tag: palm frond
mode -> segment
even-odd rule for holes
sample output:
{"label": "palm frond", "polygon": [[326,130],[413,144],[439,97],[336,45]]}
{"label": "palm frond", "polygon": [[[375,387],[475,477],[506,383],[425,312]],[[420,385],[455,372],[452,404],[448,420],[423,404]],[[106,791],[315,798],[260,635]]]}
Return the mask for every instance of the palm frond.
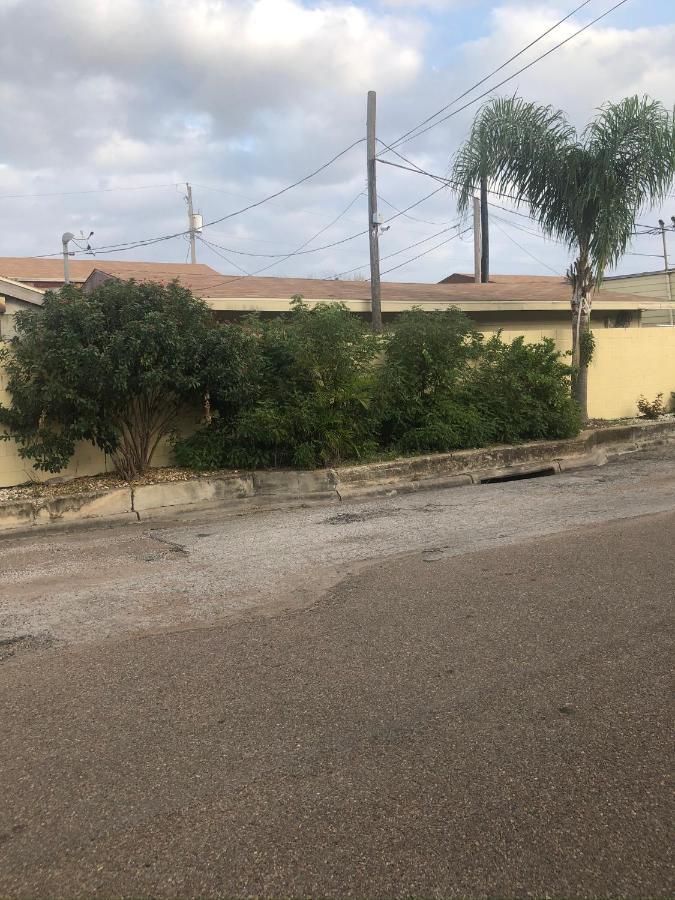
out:
{"label": "palm frond", "polygon": [[453,179],[458,185],[458,206],[461,212],[467,208],[475,187],[482,175],[487,176],[493,189],[513,195],[517,203],[527,203],[537,209],[537,197],[550,193],[552,168],[576,142],[576,132],[567,120],[563,112],[551,106],[541,106],[516,97],[495,99],[481,108],[476,117],[469,138],[455,156],[453,167]]}
{"label": "palm frond", "polygon": [[597,117],[579,137],[561,110],[528,102],[516,97],[495,99],[479,110],[468,139],[455,156],[452,172],[457,186],[459,211],[466,211],[481,176],[487,177],[492,188],[511,195],[518,204],[527,204],[544,233],[577,248],[582,261],[591,263],[596,281],[600,282],[604,269],[615,264],[625,251],[634,231],[634,222],[645,208],[663,201],[675,177],[675,116],[656,100],[636,96],[602,106]]}
{"label": "palm frond", "polygon": [[663,202],[675,178],[675,119],[661,103],[648,97],[631,96],[618,103],[606,103],[583,134],[584,150],[589,160],[589,176],[582,188],[583,202],[598,208],[589,247],[599,276],[605,268],[615,265],[623,254],[632,237],[635,221],[645,209]]}

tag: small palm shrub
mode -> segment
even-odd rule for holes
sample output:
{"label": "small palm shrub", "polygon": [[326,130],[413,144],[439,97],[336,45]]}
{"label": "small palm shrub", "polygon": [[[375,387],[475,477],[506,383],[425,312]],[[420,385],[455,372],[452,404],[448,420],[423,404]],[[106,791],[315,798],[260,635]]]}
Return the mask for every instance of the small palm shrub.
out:
{"label": "small palm shrub", "polygon": [[646,418],[652,420],[656,420],[665,414],[666,410],[663,401],[663,393],[658,393],[653,401],[649,401],[642,395],[637,402],[637,407],[640,413]]}

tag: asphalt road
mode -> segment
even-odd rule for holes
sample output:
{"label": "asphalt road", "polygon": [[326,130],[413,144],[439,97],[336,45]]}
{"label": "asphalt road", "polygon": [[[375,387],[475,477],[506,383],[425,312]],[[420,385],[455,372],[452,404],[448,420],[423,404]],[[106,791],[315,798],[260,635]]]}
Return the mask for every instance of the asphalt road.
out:
{"label": "asphalt road", "polygon": [[180,523],[81,531],[1,540],[0,634],[13,641],[0,650],[0,896],[459,896],[673,896],[670,774],[672,770],[671,633],[675,570],[675,452],[673,448],[630,457],[605,468],[525,482],[431,493],[376,502],[227,519],[211,515]]}

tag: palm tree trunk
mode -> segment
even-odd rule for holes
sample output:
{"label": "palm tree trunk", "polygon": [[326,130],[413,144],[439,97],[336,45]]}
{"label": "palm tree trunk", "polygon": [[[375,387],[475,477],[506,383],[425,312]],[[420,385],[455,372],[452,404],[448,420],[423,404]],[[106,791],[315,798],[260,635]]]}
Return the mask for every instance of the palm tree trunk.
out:
{"label": "palm tree trunk", "polygon": [[480,206],[481,228],[481,238],[482,242],[481,253],[481,279],[482,283],[488,283],[490,274],[489,235],[488,201],[487,178],[483,176],[480,182]]}
{"label": "palm tree trunk", "polygon": [[588,366],[584,365],[579,370],[576,381],[575,399],[579,406],[581,414],[581,419],[584,426],[588,421],[588,402],[587,398],[588,390]]}
{"label": "palm tree trunk", "polygon": [[590,302],[583,287],[576,290],[572,301],[573,363],[575,370],[572,383],[573,396],[580,409],[582,422],[586,423],[588,419],[588,371],[589,361],[583,351],[584,345],[584,335],[590,331]]}

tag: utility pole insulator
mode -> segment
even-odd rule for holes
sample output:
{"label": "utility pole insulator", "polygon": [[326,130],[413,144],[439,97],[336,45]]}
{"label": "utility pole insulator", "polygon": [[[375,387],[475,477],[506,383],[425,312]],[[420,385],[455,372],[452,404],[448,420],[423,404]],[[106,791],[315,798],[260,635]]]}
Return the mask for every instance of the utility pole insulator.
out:
{"label": "utility pole insulator", "polygon": [[369,239],[370,255],[371,297],[371,317],[373,332],[382,332],[381,294],[380,275],[379,242],[379,228],[382,221],[377,209],[376,168],[376,95],[375,91],[369,91],[367,101],[367,170],[368,192]]}

